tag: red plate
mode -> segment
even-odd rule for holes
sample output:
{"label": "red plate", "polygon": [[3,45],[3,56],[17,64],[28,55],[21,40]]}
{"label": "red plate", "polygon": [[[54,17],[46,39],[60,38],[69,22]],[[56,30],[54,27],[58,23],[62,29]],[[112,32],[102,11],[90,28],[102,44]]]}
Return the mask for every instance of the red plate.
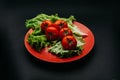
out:
{"label": "red plate", "polygon": [[83,33],[87,33],[88,35],[88,36],[84,38],[85,42],[84,49],[80,55],[69,58],[60,58],[48,52],[48,48],[45,48],[43,49],[39,52],[38,52],[29,45],[27,41],[28,35],[28,34],[33,32],[33,30],[31,29],[26,33],[24,41],[25,46],[29,52],[30,54],[39,59],[45,61],[55,63],[62,63],[74,61],[82,58],[88,54],[90,52],[94,45],[94,36],[91,31],[90,29],[89,29],[84,25],[80,23],[75,21],[74,23],[77,27],[78,25],[78,27]]}

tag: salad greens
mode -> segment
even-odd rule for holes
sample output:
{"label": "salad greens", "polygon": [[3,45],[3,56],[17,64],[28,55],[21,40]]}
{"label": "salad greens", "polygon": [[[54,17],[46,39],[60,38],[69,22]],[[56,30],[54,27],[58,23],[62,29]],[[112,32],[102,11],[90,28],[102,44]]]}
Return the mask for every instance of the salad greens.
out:
{"label": "salad greens", "polygon": [[40,14],[35,17],[31,19],[27,20],[26,20],[25,24],[27,28],[33,28],[34,29],[39,28],[41,23],[45,20],[52,20],[50,21],[55,22],[57,20],[62,19],[60,20],[64,20],[69,24],[67,25],[71,26],[73,25],[72,21],[75,20],[74,16],[70,16],[69,18],[61,18],[57,15],[59,14],[52,15],[48,16],[50,15],[42,14]]}
{"label": "salad greens", "polygon": [[62,46],[60,41],[58,42],[53,46],[49,48],[49,51],[54,54],[55,54],[60,57],[62,58],[65,57],[65,58],[68,57],[72,57],[74,55],[80,55],[78,54],[82,51],[82,47],[77,46],[76,49],[72,50],[64,50]]}
{"label": "salad greens", "polygon": [[[80,55],[81,51],[83,50],[83,46],[85,42],[84,41],[82,37],[82,35],[77,28],[73,23],[74,20],[77,20],[73,17],[75,16],[71,16],[68,18],[62,18],[57,15],[59,14],[52,15],[40,14],[35,17],[31,19],[26,20],[25,24],[27,28],[32,28],[34,30],[32,34],[29,34],[28,38],[28,42],[32,47],[38,51],[39,51],[43,48],[50,46],[51,47],[47,50],[50,52],[62,58],[65,57],[72,57],[74,55]],[[40,24],[45,20],[52,20],[50,21],[55,22],[57,20],[65,20],[67,22],[68,26],[71,30],[73,32],[73,36],[76,38],[77,42],[77,47],[73,50],[64,50],[61,44],[61,41],[60,40],[52,41],[48,41],[45,34],[41,31]]]}

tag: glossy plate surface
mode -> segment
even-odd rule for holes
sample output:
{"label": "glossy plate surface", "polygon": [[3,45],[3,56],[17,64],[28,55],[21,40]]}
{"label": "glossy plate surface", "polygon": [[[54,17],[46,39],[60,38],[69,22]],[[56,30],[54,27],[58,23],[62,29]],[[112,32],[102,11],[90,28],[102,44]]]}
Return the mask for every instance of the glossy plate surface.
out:
{"label": "glossy plate surface", "polygon": [[33,32],[33,30],[31,29],[27,32],[24,39],[24,43],[26,48],[30,54],[39,59],[45,61],[55,63],[62,63],[74,61],[82,58],[88,54],[89,54],[89,53],[92,49],[94,45],[94,36],[90,29],[89,29],[84,25],[80,23],[75,21],[74,24],[79,27],[77,28],[81,30],[79,31],[83,31],[82,32],[87,34],[87,37],[84,38],[85,42],[84,49],[80,55],[71,57],[72,58],[60,58],[48,52],[48,48],[45,48],[43,49],[39,52],[38,52],[29,45],[27,41],[28,35],[28,34]]}

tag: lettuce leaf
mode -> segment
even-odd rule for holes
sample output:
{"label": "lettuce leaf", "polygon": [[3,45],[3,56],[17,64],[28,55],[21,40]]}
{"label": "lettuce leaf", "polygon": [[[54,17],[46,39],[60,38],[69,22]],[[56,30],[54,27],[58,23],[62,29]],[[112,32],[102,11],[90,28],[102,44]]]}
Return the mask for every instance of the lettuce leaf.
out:
{"label": "lettuce leaf", "polygon": [[81,52],[83,48],[81,45],[80,47],[78,46],[73,50],[64,50],[61,44],[61,41],[60,41],[58,42],[54,45],[55,46],[50,47],[48,51],[58,56],[59,57],[63,58],[67,58],[71,57],[75,55],[80,55]]}
{"label": "lettuce leaf", "polygon": [[71,25],[73,20],[75,20],[74,16],[70,16],[69,18],[61,18],[57,15],[59,14],[52,15],[48,16],[50,15],[42,14],[40,14],[35,17],[31,19],[27,19],[25,23],[25,24],[27,28],[31,28],[35,29],[40,27],[40,23],[41,25],[42,21],[47,20],[52,20],[50,21],[55,22],[57,20],[61,19],[67,21],[67,23]]}
{"label": "lettuce leaf", "polygon": [[36,30],[31,34],[29,34],[28,38],[28,42],[32,47],[38,51],[42,50],[41,49],[51,45],[51,43],[47,41],[46,35],[40,33],[40,30]]}

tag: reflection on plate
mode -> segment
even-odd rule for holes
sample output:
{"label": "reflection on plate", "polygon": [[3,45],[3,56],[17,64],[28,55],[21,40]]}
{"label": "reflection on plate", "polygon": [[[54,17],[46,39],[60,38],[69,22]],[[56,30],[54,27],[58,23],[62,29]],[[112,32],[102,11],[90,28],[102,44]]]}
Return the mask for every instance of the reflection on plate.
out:
{"label": "reflection on plate", "polygon": [[45,48],[43,49],[39,52],[38,52],[29,45],[27,41],[28,35],[30,33],[32,33],[32,29],[29,30],[26,34],[24,40],[25,47],[26,47],[30,54],[39,59],[45,61],[55,63],[62,63],[74,61],[82,58],[88,54],[92,49],[94,45],[94,36],[90,29],[89,29],[84,25],[80,23],[75,21],[74,24],[79,27],[77,28],[80,29],[82,32],[87,34],[87,37],[84,38],[85,42],[84,49],[80,55],[71,57],[72,58],[60,58],[55,55],[52,54],[48,52],[48,48]]}

